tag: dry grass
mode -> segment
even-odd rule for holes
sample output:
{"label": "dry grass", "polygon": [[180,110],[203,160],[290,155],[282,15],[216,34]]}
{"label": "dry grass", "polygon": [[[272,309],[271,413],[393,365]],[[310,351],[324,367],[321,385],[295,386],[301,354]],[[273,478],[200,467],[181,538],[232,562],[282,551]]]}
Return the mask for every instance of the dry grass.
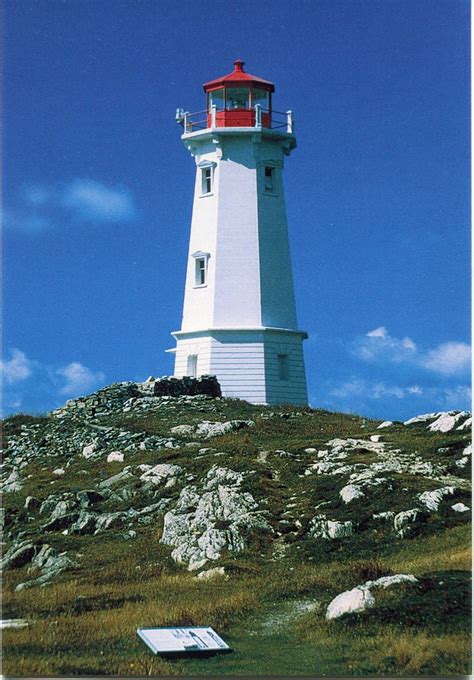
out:
{"label": "dry grass", "polygon": [[439,673],[439,669],[443,668],[443,674],[465,674],[471,670],[466,668],[466,660],[470,658],[471,652],[471,639],[469,635],[454,634],[439,636],[434,636],[424,633],[404,634],[394,630],[393,634],[388,633],[384,634],[385,650],[385,668],[381,667],[380,671],[387,670],[392,670],[405,675],[416,675],[426,673]]}

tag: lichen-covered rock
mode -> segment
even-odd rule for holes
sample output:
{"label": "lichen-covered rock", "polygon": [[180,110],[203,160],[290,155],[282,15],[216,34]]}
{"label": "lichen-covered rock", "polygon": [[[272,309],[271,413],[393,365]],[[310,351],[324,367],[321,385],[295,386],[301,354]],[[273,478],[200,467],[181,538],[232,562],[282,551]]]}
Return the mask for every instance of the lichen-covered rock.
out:
{"label": "lichen-covered rock", "polygon": [[[224,551],[239,552],[246,547],[245,535],[249,530],[256,529],[271,531],[271,527],[258,509],[258,505],[253,496],[240,490],[242,475],[234,471],[214,466],[206,476],[207,483],[204,488],[210,489],[201,494],[196,486],[185,487],[181,492],[175,509],[166,513],[161,542],[174,548],[171,554],[175,561],[188,564],[190,571],[200,568],[209,560],[217,560]],[[228,485],[233,482],[233,486]]]}
{"label": "lichen-covered rock", "polygon": [[445,497],[449,496],[454,494],[455,490],[454,486],[447,486],[445,487],[439,488],[432,491],[428,491],[423,493],[418,496],[420,503],[430,511],[438,511],[440,505]]}
{"label": "lichen-covered rock", "polygon": [[141,472],[140,479],[145,482],[149,482],[155,485],[159,485],[164,483],[171,478],[177,477],[184,470],[181,466],[170,464],[158,464],[154,466],[143,464],[138,467]]}

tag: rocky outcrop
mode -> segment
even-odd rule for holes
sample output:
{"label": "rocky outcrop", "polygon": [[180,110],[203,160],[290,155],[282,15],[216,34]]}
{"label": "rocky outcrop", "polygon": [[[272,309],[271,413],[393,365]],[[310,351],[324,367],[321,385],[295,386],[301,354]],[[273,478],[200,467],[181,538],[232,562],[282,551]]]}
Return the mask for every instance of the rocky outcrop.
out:
{"label": "rocky outcrop", "polygon": [[248,546],[248,535],[254,530],[272,532],[271,528],[251,493],[242,492],[240,488],[244,478],[242,474],[226,468],[214,466],[207,472],[201,493],[196,486],[188,486],[182,490],[175,508],[165,514],[162,543],[174,547],[171,556],[177,562],[187,564],[190,571],[201,568],[210,560],[217,560],[226,551],[237,553],[243,550]]}
{"label": "rocky outcrop", "polygon": [[450,411],[446,412],[437,412],[419,415],[403,422],[405,426],[429,423],[426,428],[432,432],[448,432],[454,429],[461,430],[471,427],[472,420],[469,412],[463,411]]}

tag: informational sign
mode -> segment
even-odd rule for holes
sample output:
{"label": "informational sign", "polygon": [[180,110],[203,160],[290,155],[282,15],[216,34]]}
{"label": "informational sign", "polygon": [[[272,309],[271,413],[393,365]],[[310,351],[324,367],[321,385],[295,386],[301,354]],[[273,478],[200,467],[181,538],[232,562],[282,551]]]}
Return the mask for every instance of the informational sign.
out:
{"label": "informational sign", "polygon": [[163,628],[141,628],[137,629],[137,634],[155,654],[160,654],[180,655],[206,653],[229,652],[230,648],[220,636],[210,627],[167,627]]}

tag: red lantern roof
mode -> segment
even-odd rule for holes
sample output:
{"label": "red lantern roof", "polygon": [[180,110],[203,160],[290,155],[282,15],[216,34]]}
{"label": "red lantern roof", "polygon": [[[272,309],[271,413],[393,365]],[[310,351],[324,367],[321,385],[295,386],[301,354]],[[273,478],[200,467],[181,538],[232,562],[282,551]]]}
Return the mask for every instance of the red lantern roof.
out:
{"label": "red lantern roof", "polygon": [[245,87],[254,86],[270,92],[274,92],[275,88],[274,84],[261,78],[250,74],[243,70],[244,63],[241,59],[234,62],[234,71],[229,74],[205,83],[203,86],[204,91],[207,92],[224,86],[237,87],[241,86]]}

